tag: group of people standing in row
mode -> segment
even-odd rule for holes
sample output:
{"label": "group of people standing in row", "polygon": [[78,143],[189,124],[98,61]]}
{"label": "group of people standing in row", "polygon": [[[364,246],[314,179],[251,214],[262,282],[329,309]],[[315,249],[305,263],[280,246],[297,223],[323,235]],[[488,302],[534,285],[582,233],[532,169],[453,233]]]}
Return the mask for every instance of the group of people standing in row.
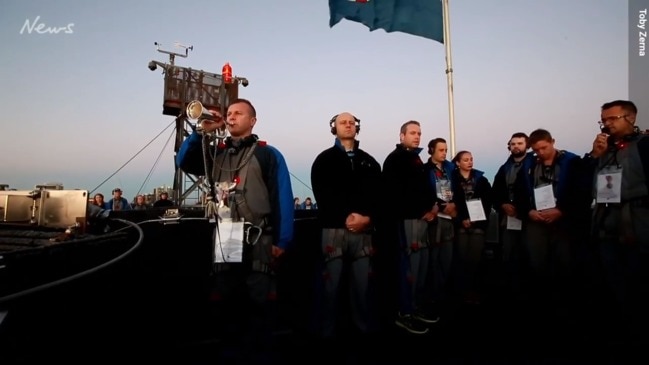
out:
{"label": "group of people standing in row", "polygon": [[[601,106],[602,133],[596,136],[591,152],[583,156],[557,148],[550,132],[543,129],[514,133],[508,142],[510,155],[498,171],[492,184],[482,171],[475,169],[471,152],[464,149],[448,160],[447,142],[437,137],[427,143],[428,161],[421,160],[421,124],[415,120],[405,122],[399,130],[399,142],[382,164],[359,146],[360,120],[351,113],[340,113],[329,120],[329,127],[335,144],[321,152],[312,163],[311,181],[320,229],[320,258],[315,275],[315,331],[324,338],[336,337],[340,296],[347,297],[354,329],[367,334],[377,332],[385,322],[378,320],[381,303],[395,297],[388,322],[413,334],[424,334],[444,316],[440,306],[456,299],[470,306],[482,302],[479,271],[485,245],[485,234],[493,208],[497,211],[502,256],[513,301],[519,294],[528,295],[536,305],[561,310],[563,305],[575,303],[575,279],[589,276],[590,271],[575,266],[584,255],[601,264],[606,283],[618,307],[613,312],[638,318],[646,291],[649,268],[649,140],[636,126],[637,109],[631,101],[617,100]],[[251,132],[257,121],[255,108],[246,98],[231,101],[225,118],[216,110],[212,111],[214,118],[206,121],[182,143],[176,162],[185,172],[203,176],[207,172],[215,184],[227,182],[228,189],[218,195],[240,217],[260,230],[253,243],[243,237],[243,262],[215,264],[215,297],[227,307],[223,325],[242,329],[242,317],[231,314],[242,312],[240,297],[249,298],[243,317],[253,325],[257,349],[266,347],[277,293],[276,270],[293,239],[294,204],[288,168],[281,153]],[[225,126],[230,136],[216,143],[210,133]],[[206,164],[205,147],[210,146],[213,159]]]}
{"label": "group of people standing in row", "polygon": [[294,204],[295,210],[313,210],[317,209],[317,203],[312,200],[311,197],[306,197],[304,201],[302,202],[301,202],[299,197],[295,197],[294,200]]}
{"label": "group of people standing in row", "polygon": [[104,195],[100,193],[96,193],[93,197],[90,203],[103,209],[113,210],[117,211],[122,210],[145,210],[152,207],[156,208],[161,207],[170,207],[176,205],[173,201],[169,199],[169,194],[163,191],[159,195],[158,199],[151,203],[147,202],[145,195],[140,194],[135,197],[132,203],[129,203],[127,199],[123,197],[121,188],[115,188],[112,192],[112,198],[106,202]]}
{"label": "group of people standing in row", "polygon": [[[480,269],[486,241],[485,237],[492,207],[497,213],[506,289],[502,303],[511,303],[513,310],[528,312],[529,317],[576,315],[587,306],[597,302],[623,333],[639,333],[648,322],[645,308],[649,301],[649,139],[636,125],[637,108],[631,101],[618,100],[603,104],[599,122],[602,132],[596,136],[591,151],[582,157],[570,151],[557,148],[550,131],[537,129],[528,134],[516,131],[507,143],[511,155],[499,169],[491,184],[483,172],[474,168],[472,152],[463,150],[448,160],[446,140],[439,138],[431,139],[427,145],[429,157],[425,163],[420,157],[421,125],[415,120],[401,125],[399,142],[381,165],[370,155],[359,148],[360,120],[348,112],[331,118],[331,131],[336,137],[335,145],[318,156],[312,166],[311,178],[314,194],[319,203],[318,215],[323,226],[322,241],[325,301],[322,334],[332,337],[335,329],[335,307],[344,262],[349,264],[352,319],[361,332],[372,331],[371,309],[377,302],[370,289],[377,270],[373,263],[383,263],[381,268],[396,275],[394,323],[412,334],[425,334],[444,314],[441,308],[458,303],[473,305],[481,303]],[[379,205],[386,193],[391,195],[390,204]]]}
{"label": "group of people standing in row", "polygon": [[[373,322],[367,317],[376,301],[369,291],[373,278],[381,276],[372,264],[383,262],[382,269],[389,272],[394,259],[397,299],[394,323],[412,334],[425,334],[444,314],[442,308],[450,303],[479,304],[481,300],[480,271],[492,209],[496,210],[500,234],[500,249],[506,287],[504,303],[509,302],[514,309],[539,317],[550,308],[554,315],[583,315],[585,306],[597,303],[608,312],[607,317],[625,332],[636,333],[648,322],[643,308],[649,301],[649,139],[636,125],[637,108],[631,101],[617,100],[602,105],[600,123],[602,132],[596,136],[591,152],[581,157],[570,151],[557,148],[550,132],[544,129],[513,133],[507,144],[511,155],[499,169],[491,184],[482,171],[474,168],[472,152],[463,150],[448,160],[446,140],[437,138],[428,141],[428,161],[420,159],[421,125],[415,120],[401,125],[399,142],[381,165],[372,156],[360,149],[357,138],[361,121],[348,112],[331,118],[331,130],[336,136],[336,145],[317,156],[310,173],[314,194],[320,205],[318,213],[323,229],[321,244],[325,261],[323,335],[333,335],[335,309],[343,261],[350,265],[351,305],[355,324],[363,332],[370,331]],[[379,204],[387,193],[393,197],[388,204]],[[334,188],[336,181],[344,181],[345,189]]]}

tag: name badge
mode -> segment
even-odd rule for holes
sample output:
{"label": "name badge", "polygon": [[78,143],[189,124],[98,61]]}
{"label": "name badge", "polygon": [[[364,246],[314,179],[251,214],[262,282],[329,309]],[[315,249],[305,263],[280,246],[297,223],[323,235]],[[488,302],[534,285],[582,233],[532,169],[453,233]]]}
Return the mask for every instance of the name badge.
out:
{"label": "name badge", "polygon": [[[451,187],[449,179],[441,179],[437,181],[437,197],[442,200],[448,202],[452,200],[453,196]],[[452,219],[451,216],[440,212],[437,217],[448,219]]]}
{"label": "name badge", "polygon": [[453,197],[450,181],[445,179],[442,179],[437,182],[437,194],[438,198],[445,201],[446,202],[451,201]]}
{"label": "name badge", "polygon": [[601,170],[597,175],[596,192],[596,203],[621,203],[621,197],[622,169],[617,167],[611,166],[613,167],[607,167]]}

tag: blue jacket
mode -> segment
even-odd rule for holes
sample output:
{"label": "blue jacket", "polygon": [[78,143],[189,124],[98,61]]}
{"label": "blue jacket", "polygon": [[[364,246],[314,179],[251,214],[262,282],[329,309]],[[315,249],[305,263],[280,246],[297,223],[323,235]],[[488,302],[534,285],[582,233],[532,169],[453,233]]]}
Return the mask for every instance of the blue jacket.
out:
{"label": "blue jacket", "polygon": [[[556,159],[556,163],[559,167],[559,175],[556,181],[555,189],[556,208],[560,210],[563,214],[558,223],[567,228],[571,225],[581,221],[584,210],[590,206],[591,199],[588,195],[588,191],[585,180],[583,178],[583,164],[581,158],[575,154],[567,151],[559,151]],[[534,171],[539,162],[536,158],[530,161],[527,165],[522,167],[517,177],[515,185],[515,205],[520,219],[529,220],[529,212],[535,208],[534,193]]]}
{"label": "blue jacket", "polygon": [[[256,160],[270,200],[271,213],[268,219],[272,231],[274,244],[285,250],[293,240],[294,214],[294,199],[288,167],[282,154],[275,148],[258,139],[255,134],[238,141],[243,145],[249,146],[257,142],[252,158]],[[201,135],[195,132],[183,141],[176,158],[176,163],[184,172],[204,177],[205,171]],[[234,141],[228,137],[225,142],[216,147],[216,151],[211,151],[215,157],[229,149],[234,147]],[[250,206],[251,210],[255,210],[255,206]],[[247,184],[252,179],[247,179]]]}
{"label": "blue jacket", "polygon": [[467,199],[480,199],[487,220],[483,221],[472,222],[472,227],[482,229],[486,231],[488,227],[488,220],[490,216],[492,201],[491,190],[491,186],[483,171],[475,169],[472,169],[470,177],[473,183],[473,195],[467,198],[462,183],[466,181],[457,168],[451,175],[451,181],[454,201],[456,205],[458,214],[455,220],[456,224],[460,223],[464,220],[470,219],[468,208],[466,203]]}
{"label": "blue jacket", "polygon": [[[132,209],[130,204],[126,198],[122,197],[120,198],[121,204],[121,210],[130,210]],[[114,200],[114,198],[104,202],[105,209],[113,210]]]}
{"label": "blue jacket", "polygon": [[[300,207],[295,209],[306,210],[307,208],[306,203],[304,202],[303,202],[298,206]],[[317,207],[317,203],[313,203],[312,201],[311,208],[313,210],[318,209]]]}
{"label": "blue jacket", "polygon": [[[514,204],[514,200],[510,200],[510,194],[509,187],[507,183],[507,176],[512,168],[514,167],[515,161],[512,155],[510,156],[505,163],[501,165],[495,176],[492,188],[493,208],[502,216],[504,213],[501,208],[503,204],[508,203]],[[528,152],[521,162],[520,170],[529,169],[535,158],[534,152]]]}
{"label": "blue jacket", "polygon": [[[428,177],[428,180],[431,186],[432,191],[435,196],[435,200],[440,207],[441,212],[444,208],[446,202],[441,199],[437,197],[437,191],[435,171],[435,165],[430,159],[425,163],[424,168]],[[446,160],[442,162],[442,168],[446,176],[451,183],[451,189],[453,189],[453,183],[451,178],[454,170],[456,169],[456,164]]]}

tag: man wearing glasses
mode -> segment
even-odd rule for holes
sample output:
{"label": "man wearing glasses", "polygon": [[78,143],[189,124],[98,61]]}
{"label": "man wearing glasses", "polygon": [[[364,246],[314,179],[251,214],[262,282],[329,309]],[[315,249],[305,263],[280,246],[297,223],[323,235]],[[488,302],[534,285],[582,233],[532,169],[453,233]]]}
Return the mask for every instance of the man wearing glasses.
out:
{"label": "man wearing glasses", "polygon": [[[595,200],[595,207],[593,217],[593,238],[598,246],[606,280],[614,297],[613,310],[607,310],[611,322],[623,325],[617,333],[632,336],[635,340],[647,339],[646,328],[649,323],[646,309],[649,304],[649,139],[636,125],[637,108],[633,102],[624,100],[616,100],[604,104],[601,108],[601,118],[598,122],[602,131],[594,140],[592,150],[586,157],[594,186],[592,190]],[[608,186],[616,191],[607,195],[602,193]]]}

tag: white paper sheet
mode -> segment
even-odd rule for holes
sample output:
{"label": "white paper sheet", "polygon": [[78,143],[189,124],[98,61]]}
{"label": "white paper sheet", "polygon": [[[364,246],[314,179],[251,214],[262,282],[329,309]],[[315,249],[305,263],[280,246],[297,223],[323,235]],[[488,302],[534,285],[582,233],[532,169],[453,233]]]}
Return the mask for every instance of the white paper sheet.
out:
{"label": "white paper sheet", "polygon": [[234,222],[230,219],[224,219],[219,222],[217,229],[217,232],[215,240],[215,263],[238,263],[242,262],[242,258],[244,241],[244,221]]}
{"label": "white paper sheet", "polygon": [[515,217],[507,216],[506,225],[506,229],[509,230],[518,230],[518,231],[522,230],[522,220],[519,219]]}
{"label": "white paper sheet", "polygon": [[482,203],[480,198],[476,199],[472,199],[466,201],[468,211],[471,222],[484,221],[486,220],[486,216],[483,208]]}
{"label": "white paper sheet", "polygon": [[541,210],[548,209],[556,207],[556,201],[554,196],[553,189],[552,185],[546,185],[534,189],[534,194],[536,206],[536,210]]}

